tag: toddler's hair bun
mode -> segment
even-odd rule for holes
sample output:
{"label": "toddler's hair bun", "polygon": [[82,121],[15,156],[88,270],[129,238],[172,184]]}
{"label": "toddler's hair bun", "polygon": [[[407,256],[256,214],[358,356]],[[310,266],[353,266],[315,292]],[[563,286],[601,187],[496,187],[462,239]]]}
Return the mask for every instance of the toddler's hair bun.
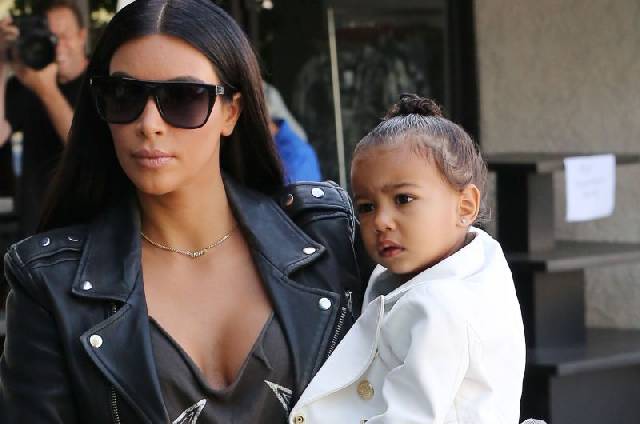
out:
{"label": "toddler's hair bun", "polygon": [[400,95],[400,100],[392,106],[390,110],[386,113],[385,119],[389,119],[398,116],[405,116],[411,114],[418,114],[424,116],[428,116],[443,117],[442,111],[435,101],[431,99],[418,96],[417,94],[412,94],[406,93]]}

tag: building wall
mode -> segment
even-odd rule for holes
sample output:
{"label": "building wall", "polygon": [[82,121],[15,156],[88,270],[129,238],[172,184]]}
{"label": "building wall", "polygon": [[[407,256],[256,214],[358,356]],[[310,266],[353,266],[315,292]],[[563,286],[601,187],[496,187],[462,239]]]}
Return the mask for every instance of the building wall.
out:
{"label": "building wall", "polygon": [[[480,106],[480,137],[483,149],[488,152],[531,151],[640,153],[640,0],[476,0],[475,4]],[[566,239],[640,242],[640,164],[618,167],[616,209],[612,217],[586,223],[568,224],[564,222],[563,174],[558,174],[555,179],[556,235]],[[640,264],[614,266],[587,270],[587,321],[590,326],[640,328]]]}

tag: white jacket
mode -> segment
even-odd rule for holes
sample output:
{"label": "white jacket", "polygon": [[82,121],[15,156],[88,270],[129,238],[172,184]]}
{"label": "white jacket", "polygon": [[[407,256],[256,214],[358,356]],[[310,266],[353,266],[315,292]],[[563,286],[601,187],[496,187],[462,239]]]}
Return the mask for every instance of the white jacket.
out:
{"label": "white jacket", "polygon": [[525,362],[525,345],[522,318],[510,271],[499,244],[482,230],[470,228],[477,236],[459,251],[399,287],[395,276],[380,265],[373,271],[365,297],[365,307],[361,316],[307,387],[290,414],[290,422],[297,424],[333,423],[402,424],[513,424],[518,423],[520,400]]}

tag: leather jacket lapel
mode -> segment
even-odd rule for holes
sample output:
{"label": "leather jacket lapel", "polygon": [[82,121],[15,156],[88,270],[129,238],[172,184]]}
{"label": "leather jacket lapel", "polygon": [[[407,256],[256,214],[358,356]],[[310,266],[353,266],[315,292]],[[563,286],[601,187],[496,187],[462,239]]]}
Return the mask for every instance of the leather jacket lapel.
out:
{"label": "leather jacket lapel", "polygon": [[329,299],[332,305],[340,305],[340,296],[335,293],[325,290],[306,288],[291,280],[279,270],[264,260],[257,260],[257,266],[272,300],[275,311],[279,318],[291,350],[297,393],[298,397],[323,361],[332,330],[339,308],[333,307],[326,309],[319,307],[319,301],[323,298]]}
{"label": "leather jacket lapel", "polygon": [[[269,293],[276,312],[280,319],[291,350],[297,390],[301,392],[325,359],[324,357],[339,310],[340,295],[333,292],[315,287],[307,287],[300,282],[290,278],[297,270],[318,260],[325,252],[326,248],[312,239],[301,229],[292,222],[281,208],[272,200],[248,190],[229,178],[225,178],[225,188],[236,217],[253,247],[255,263]],[[331,303],[324,308],[320,307],[319,303],[323,298]]]}
{"label": "leather jacket lapel", "polygon": [[110,209],[98,220],[91,225],[72,291],[77,296],[110,302],[107,306],[110,310],[109,317],[91,328],[81,336],[81,342],[92,361],[140,417],[149,423],[167,422],[165,410],[151,345],[147,310],[142,280],[141,267],[138,211],[135,198],[131,197],[126,201]]}
{"label": "leather jacket lapel", "polygon": [[243,187],[230,178],[225,176],[224,180],[226,192],[236,218],[253,248],[261,253],[268,262],[285,274],[289,274],[297,269],[318,259],[326,251],[325,247],[311,239],[307,234],[293,223],[284,212],[272,199]]}
{"label": "leather jacket lapel", "polygon": [[89,227],[87,238],[80,262],[78,271],[72,287],[72,293],[78,296],[93,299],[126,302],[134,289],[140,268],[140,226],[135,197],[112,207]]}
{"label": "leather jacket lapel", "polygon": [[168,422],[164,406],[151,343],[148,318],[141,281],[138,281],[137,288],[125,304],[107,319],[90,329],[81,336],[83,347],[98,368],[117,390],[119,394],[138,415],[150,424]]}

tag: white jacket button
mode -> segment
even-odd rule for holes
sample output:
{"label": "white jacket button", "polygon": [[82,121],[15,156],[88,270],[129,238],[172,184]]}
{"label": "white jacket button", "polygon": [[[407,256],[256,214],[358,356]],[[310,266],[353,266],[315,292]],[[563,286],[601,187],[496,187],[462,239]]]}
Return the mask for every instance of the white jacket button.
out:
{"label": "white jacket button", "polygon": [[321,198],[323,197],[325,193],[324,192],[321,188],[315,187],[311,190],[312,197]]}
{"label": "white jacket button", "polygon": [[374,389],[373,387],[368,380],[363,380],[358,384],[357,388],[357,392],[360,398],[364,400],[371,400],[374,395]]}

